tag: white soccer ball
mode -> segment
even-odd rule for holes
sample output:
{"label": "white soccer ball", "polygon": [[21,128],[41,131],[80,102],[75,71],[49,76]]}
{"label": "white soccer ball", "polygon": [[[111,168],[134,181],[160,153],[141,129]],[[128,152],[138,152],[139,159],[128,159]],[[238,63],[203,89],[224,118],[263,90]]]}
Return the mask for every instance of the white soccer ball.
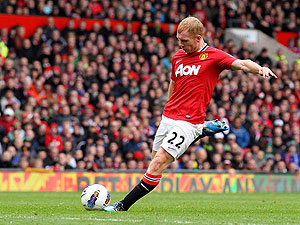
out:
{"label": "white soccer ball", "polygon": [[98,184],[94,184],[89,186],[84,189],[81,195],[81,200],[83,207],[87,210],[101,210],[105,207],[109,205],[110,201],[110,194],[108,190],[102,185]]}

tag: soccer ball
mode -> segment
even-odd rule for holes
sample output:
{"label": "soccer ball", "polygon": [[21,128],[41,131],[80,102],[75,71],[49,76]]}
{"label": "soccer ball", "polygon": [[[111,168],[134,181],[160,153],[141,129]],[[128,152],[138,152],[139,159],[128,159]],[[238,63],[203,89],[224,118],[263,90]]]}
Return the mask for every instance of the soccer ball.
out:
{"label": "soccer ball", "polygon": [[94,184],[89,186],[84,189],[81,195],[81,200],[83,207],[87,210],[101,210],[108,205],[109,205],[110,201],[110,194],[108,190],[102,185],[98,184]]}

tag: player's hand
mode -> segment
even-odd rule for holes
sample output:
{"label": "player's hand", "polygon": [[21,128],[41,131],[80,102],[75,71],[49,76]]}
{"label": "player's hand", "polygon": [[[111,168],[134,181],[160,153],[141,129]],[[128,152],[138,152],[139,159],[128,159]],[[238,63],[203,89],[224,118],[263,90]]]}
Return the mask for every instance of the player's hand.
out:
{"label": "player's hand", "polygon": [[277,79],[278,77],[267,67],[261,67],[260,71],[259,72],[260,75],[264,77],[263,78],[267,79],[268,78],[271,76]]}

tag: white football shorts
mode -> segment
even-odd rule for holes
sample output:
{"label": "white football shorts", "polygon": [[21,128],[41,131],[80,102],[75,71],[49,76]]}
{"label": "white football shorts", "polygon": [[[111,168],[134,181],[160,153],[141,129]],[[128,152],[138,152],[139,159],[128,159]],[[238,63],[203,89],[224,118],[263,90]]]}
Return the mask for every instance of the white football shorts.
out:
{"label": "white football shorts", "polygon": [[174,120],[167,117],[163,115],[159,126],[154,139],[153,148],[154,151],[158,151],[160,147],[161,147],[176,159],[177,159],[186,151],[189,146],[198,136],[202,134],[202,129],[203,131],[204,124],[199,124],[195,125],[186,121],[178,120]]}

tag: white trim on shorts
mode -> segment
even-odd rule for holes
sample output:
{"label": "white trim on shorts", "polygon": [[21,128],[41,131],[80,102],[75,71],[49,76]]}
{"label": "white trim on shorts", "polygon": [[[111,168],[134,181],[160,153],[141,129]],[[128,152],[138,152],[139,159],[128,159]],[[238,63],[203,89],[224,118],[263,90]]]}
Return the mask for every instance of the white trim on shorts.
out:
{"label": "white trim on shorts", "polygon": [[162,114],[162,119],[158,128],[154,139],[153,148],[154,151],[158,151],[160,147],[161,147],[171,155],[172,155],[174,159],[178,159],[187,149],[190,145],[198,136],[202,134],[202,130],[205,124],[193,124],[186,121],[178,120],[171,119],[163,115]]}

